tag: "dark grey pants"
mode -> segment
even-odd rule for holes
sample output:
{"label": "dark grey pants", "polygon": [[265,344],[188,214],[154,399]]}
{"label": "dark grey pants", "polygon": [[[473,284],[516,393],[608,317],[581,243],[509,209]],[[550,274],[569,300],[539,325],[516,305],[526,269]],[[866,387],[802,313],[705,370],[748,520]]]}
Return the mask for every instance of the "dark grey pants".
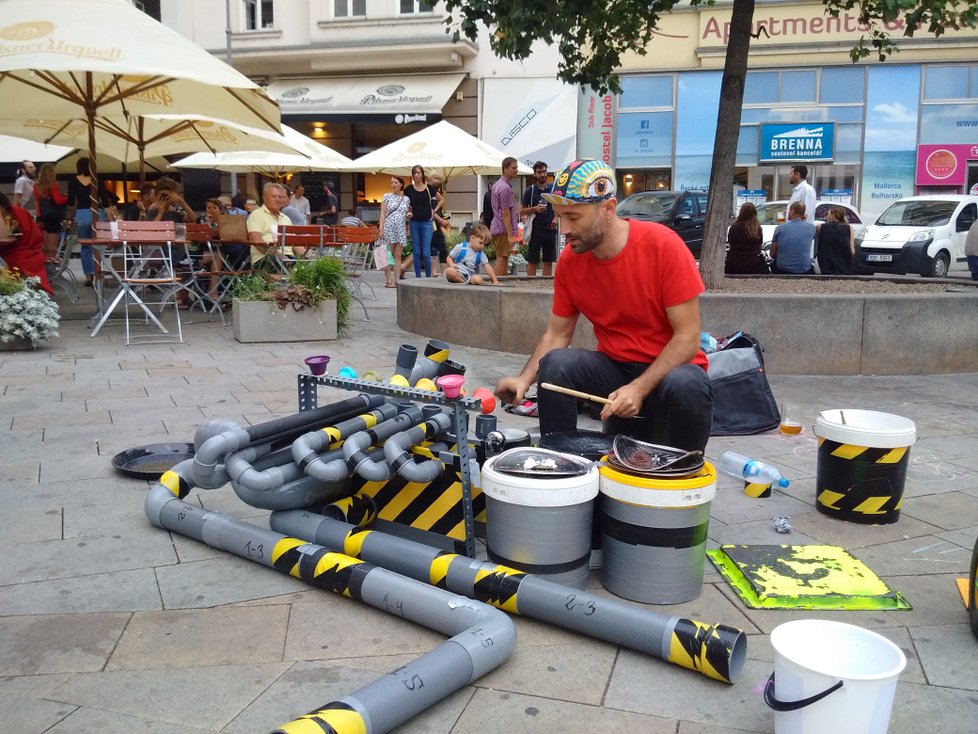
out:
{"label": "dark grey pants", "polygon": [[[706,371],[698,366],[687,363],[671,370],[644,402],[639,414],[643,417],[641,434],[634,437],[653,443],[689,450],[704,450],[711,432],[713,407],[712,389]],[[541,359],[537,382],[547,382],[604,397],[632,380],[647,369],[648,363],[617,362],[598,352],[575,348],[554,349]],[[542,389],[538,393],[541,434],[577,430],[577,398]]]}

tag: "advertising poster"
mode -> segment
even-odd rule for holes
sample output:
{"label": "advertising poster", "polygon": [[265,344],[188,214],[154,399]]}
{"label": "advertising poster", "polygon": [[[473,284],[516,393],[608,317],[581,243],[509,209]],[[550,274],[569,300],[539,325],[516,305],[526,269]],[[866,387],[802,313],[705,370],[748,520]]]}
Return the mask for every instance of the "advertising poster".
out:
{"label": "advertising poster", "polygon": [[592,89],[584,88],[581,92],[578,104],[577,131],[577,158],[588,158],[601,160],[613,168],[617,165],[615,157],[617,120],[615,96],[611,94],[599,95]]}
{"label": "advertising poster", "polygon": [[917,66],[870,66],[866,108],[865,147],[859,210],[864,222],[871,223],[895,200],[915,194],[914,179],[916,160],[918,109],[920,90],[920,71]]}

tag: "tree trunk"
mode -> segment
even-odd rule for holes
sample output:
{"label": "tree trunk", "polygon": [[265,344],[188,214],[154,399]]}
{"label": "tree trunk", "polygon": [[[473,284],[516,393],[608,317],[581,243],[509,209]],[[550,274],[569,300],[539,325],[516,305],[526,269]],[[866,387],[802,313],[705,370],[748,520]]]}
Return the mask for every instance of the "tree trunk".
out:
{"label": "tree trunk", "polygon": [[734,0],[725,62],[721,85],[716,134],[709,188],[709,199],[704,230],[704,237],[700,263],[701,275],[708,290],[719,290],[723,287],[726,243],[726,232],[731,215],[733,171],[735,167],[749,49],[751,27],[755,4],[754,0]]}

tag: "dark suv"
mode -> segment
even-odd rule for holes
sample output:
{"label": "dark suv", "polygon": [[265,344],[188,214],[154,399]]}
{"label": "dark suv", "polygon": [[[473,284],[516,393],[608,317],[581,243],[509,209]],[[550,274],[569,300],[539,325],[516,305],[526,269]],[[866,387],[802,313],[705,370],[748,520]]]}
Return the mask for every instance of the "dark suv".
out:
{"label": "dark suv", "polygon": [[618,203],[616,210],[619,217],[656,222],[671,228],[679,235],[696,258],[700,257],[708,196],[705,191],[648,191],[630,195]]}

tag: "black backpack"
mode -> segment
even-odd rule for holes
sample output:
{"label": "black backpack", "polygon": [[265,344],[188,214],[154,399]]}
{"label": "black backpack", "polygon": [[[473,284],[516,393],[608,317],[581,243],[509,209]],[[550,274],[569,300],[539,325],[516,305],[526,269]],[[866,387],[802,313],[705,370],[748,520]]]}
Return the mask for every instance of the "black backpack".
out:
{"label": "black backpack", "polygon": [[758,434],[778,427],[780,420],[778,406],[766,377],[763,356],[763,349],[758,341],[750,335],[740,332],[727,338],[726,343],[720,350],[707,354],[709,362],[708,374],[712,385],[714,397],[713,422],[711,435],[718,436]]}

